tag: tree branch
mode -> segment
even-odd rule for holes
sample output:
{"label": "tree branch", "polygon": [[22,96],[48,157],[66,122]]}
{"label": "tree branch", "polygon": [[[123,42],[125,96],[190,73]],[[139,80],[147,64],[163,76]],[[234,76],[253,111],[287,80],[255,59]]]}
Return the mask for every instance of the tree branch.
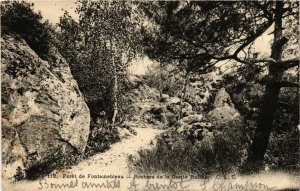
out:
{"label": "tree branch", "polygon": [[261,63],[265,62],[270,63],[276,63],[276,60],[272,58],[266,58],[262,59],[249,59],[249,62],[254,63]]}
{"label": "tree branch", "polygon": [[300,58],[292,58],[294,59],[283,60],[279,62],[276,63],[279,64],[282,68],[288,70],[286,69],[292,68],[298,66],[299,66],[300,60]]}
{"label": "tree branch", "polygon": [[261,3],[259,2],[254,1],[252,2],[253,4],[254,5],[259,8],[263,10],[265,16],[269,19],[273,18],[272,17],[272,14],[267,8],[269,4],[268,3],[267,1],[264,5],[259,4]]}
{"label": "tree branch", "polygon": [[269,20],[269,21],[265,26],[258,30],[257,31],[256,33],[251,35],[246,38],[244,43],[239,46],[232,55],[228,55],[219,57],[208,53],[211,59],[214,59],[220,61],[229,59],[233,59],[238,62],[245,64],[249,64],[265,62],[273,62],[275,61],[270,59],[266,60],[248,61],[240,59],[237,55],[246,47],[256,40],[259,36],[260,36],[273,24],[273,20]]}
{"label": "tree branch", "polygon": [[245,42],[238,48],[236,50],[233,55],[236,57],[237,57],[237,56],[241,51],[243,49],[249,45],[253,42],[260,36],[273,24],[273,20],[270,19],[268,23],[266,24],[267,25],[258,30],[257,31],[256,33],[247,37]]}
{"label": "tree branch", "polygon": [[281,107],[283,107],[289,109],[294,109],[294,107],[287,103],[283,102],[278,102],[278,106]]}
{"label": "tree branch", "polygon": [[284,82],[279,82],[275,83],[276,86],[283,87],[292,87],[299,88],[299,83],[289,82],[288,82],[282,81]]}

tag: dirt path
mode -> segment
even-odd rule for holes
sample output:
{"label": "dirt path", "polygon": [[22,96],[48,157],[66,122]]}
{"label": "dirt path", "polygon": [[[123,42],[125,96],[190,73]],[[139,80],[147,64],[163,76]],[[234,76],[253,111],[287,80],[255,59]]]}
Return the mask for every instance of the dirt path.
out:
{"label": "dirt path", "polygon": [[127,162],[128,155],[136,155],[138,150],[142,149],[149,148],[151,140],[153,140],[157,134],[161,133],[163,131],[151,128],[134,128],[138,134],[135,136],[133,136],[128,139],[125,139],[120,142],[113,144],[109,150],[103,153],[98,153],[100,154],[95,155],[87,160],[83,161],[79,164],[71,169],[63,172],[76,174],[85,172],[91,174],[101,174],[106,175],[104,174],[123,175],[128,175],[129,173]]}
{"label": "dirt path", "polygon": [[[55,171],[49,176],[44,179],[35,181],[25,181],[14,184],[16,185],[7,184],[3,184],[4,190],[8,190],[10,191],[15,190],[19,191],[32,190],[80,190],[83,188],[79,184],[74,188],[69,189],[69,186],[63,187],[63,189],[58,189],[59,185],[67,184],[71,183],[69,182],[78,179],[78,181],[84,180],[79,178],[80,174],[85,176],[85,180],[95,183],[99,183],[99,180],[104,181],[108,179],[102,178],[95,178],[99,175],[114,176],[123,176],[125,180],[129,176],[131,177],[127,163],[127,159],[129,155],[136,155],[138,150],[147,148],[151,147],[150,142],[154,139],[156,135],[164,131],[160,130],[151,128],[134,128],[138,134],[130,137],[112,145],[110,149],[103,153],[96,154],[88,159],[81,162],[79,164],[63,170]],[[107,180],[114,180],[112,177]],[[55,179],[52,175],[54,174],[55,174]]]}

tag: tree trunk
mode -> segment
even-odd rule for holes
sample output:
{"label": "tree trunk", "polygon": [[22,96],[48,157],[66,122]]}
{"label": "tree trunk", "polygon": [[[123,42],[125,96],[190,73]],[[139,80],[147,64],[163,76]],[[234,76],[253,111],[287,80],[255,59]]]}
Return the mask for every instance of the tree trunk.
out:
{"label": "tree trunk", "polygon": [[163,86],[162,77],[163,79],[162,75],[163,76],[162,72],[163,73],[162,63],[160,61],[159,70],[160,72],[159,76],[160,74],[159,79],[159,92],[160,96],[159,94],[159,99],[162,99],[162,94]]}
{"label": "tree trunk", "polygon": [[[248,160],[249,167],[259,167],[252,170],[258,170],[264,159],[264,156],[268,147],[269,139],[272,129],[276,111],[277,107],[277,103],[279,96],[280,90],[280,86],[276,85],[276,82],[280,81],[283,74],[283,72],[275,63],[270,63],[269,70],[268,79],[270,80],[267,84],[265,88],[265,92],[262,105],[260,111],[257,121],[257,126],[254,137],[252,145],[251,144]],[[271,57],[277,61],[281,60],[283,46],[287,41],[286,37],[282,37],[282,25],[283,5],[283,1],[277,1],[275,11],[275,23],[274,38],[272,48]]]}
{"label": "tree trunk", "polygon": [[189,71],[186,71],[186,73],[184,77],[184,84],[181,94],[181,108],[179,116],[179,119],[178,120],[182,118],[184,104],[183,106],[184,99],[185,101],[186,92],[189,80]]}
{"label": "tree trunk", "polygon": [[115,125],[116,118],[118,113],[118,104],[117,100],[118,86],[118,80],[116,67],[115,63],[113,47],[111,40],[110,43],[112,57],[112,61],[113,73],[114,78],[113,81],[113,88],[112,92],[113,96],[113,112],[112,123],[112,127],[116,126]]}

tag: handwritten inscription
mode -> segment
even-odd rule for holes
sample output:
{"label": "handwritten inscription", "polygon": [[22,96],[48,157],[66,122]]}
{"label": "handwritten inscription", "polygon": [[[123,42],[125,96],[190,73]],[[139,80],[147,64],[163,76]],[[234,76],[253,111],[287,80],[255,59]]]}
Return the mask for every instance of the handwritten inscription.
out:
{"label": "handwritten inscription", "polygon": [[233,183],[229,181],[227,180],[229,179],[224,179],[218,178],[216,177],[213,182],[212,189],[212,190],[217,191],[236,191],[234,190],[242,191],[255,190],[264,191],[273,190],[276,188],[272,187],[269,187],[265,184],[257,182],[251,182],[247,181],[244,183]]}
{"label": "handwritten inscription", "polygon": [[107,180],[103,182],[98,183],[94,183],[86,181],[82,181],[80,185],[79,186],[79,181],[78,179],[72,180],[67,183],[48,183],[46,179],[43,179],[39,180],[39,182],[40,187],[37,189],[69,189],[76,188],[80,187],[85,189],[94,188],[105,188],[109,189],[120,188],[120,180],[117,179],[113,180]]}
{"label": "handwritten inscription", "polygon": [[[134,175],[130,180],[122,178],[112,178],[100,179],[96,181],[90,181],[86,178],[80,178],[81,177],[87,177],[89,176],[79,175],[78,178],[71,178],[76,176],[70,175],[68,177],[64,176],[63,180],[66,181],[62,183],[54,182],[50,182],[49,179],[43,179],[39,180],[39,185],[38,189],[42,190],[53,189],[64,190],[68,190],[77,188],[84,189],[95,189],[100,188],[112,190],[121,188],[133,191],[144,190],[158,190],[189,190],[189,188],[197,188],[197,190],[202,191],[210,190],[217,191],[251,191],[249,190],[265,191],[274,190],[275,188],[259,182],[249,182],[251,181],[239,182],[238,183],[234,180],[236,179],[235,175],[226,176],[222,176],[218,175],[210,179],[206,178],[201,179],[200,177],[184,176],[140,176]],[[55,179],[56,176],[52,176],[52,180]]]}
{"label": "handwritten inscription", "polygon": [[[145,184],[143,187],[144,189],[149,190],[183,190],[188,188],[189,186],[188,182],[191,180],[185,180],[181,179],[178,181],[176,181],[172,179],[169,180],[167,184],[163,184],[158,182],[158,181],[147,179]],[[136,179],[135,178],[130,182],[130,186],[126,189],[131,190],[137,190],[139,185],[139,184],[136,183]]]}

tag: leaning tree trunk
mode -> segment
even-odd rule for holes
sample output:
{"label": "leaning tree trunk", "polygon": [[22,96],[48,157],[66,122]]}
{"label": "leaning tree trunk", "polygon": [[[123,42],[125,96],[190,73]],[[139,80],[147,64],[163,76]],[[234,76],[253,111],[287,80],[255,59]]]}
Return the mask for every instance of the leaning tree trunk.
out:
{"label": "leaning tree trunk", "polygon": [[[279,82],[283,74],[283,72],[277,64],[273,63],[268,63],[270,64],[269,68],[268,81],[265,88],[265,92],[262,105],[260,109],[260,113],[257,120],[257,126],[254,137],[253,142],[251,146],[248,158],[248,162],[249,166],[254,167],[254,166],[259,167],[262,163],[268,146],[269,140],[270,135],[272,130],[274,120],[277,107],[277,103],[279,96],[280,91],[280,87],[277,82]],[[283,45],[288,41],[282,34],[282,23],[283,7],[284,5],[282,1],[277,1],[275,11],[275,21],[274,38],[272,48],[271,56],[276,62],[281,60],[282,54]],[[257,168],[252,170],[258,170]]]}

